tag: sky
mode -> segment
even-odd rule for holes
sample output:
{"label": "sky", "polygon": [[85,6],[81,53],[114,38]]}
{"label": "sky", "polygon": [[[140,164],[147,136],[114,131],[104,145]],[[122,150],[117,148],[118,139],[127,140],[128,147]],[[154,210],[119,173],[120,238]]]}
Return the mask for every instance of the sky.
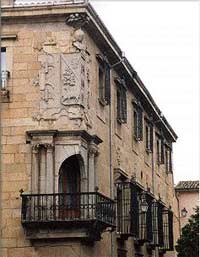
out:
{"label": "sky", "polygon": [[175,184],[182,180],[199,180],[199,174],[199,92],[199,20],[199,3],[190,1],[159,2],[155,1],[108,1],[94,0],[90,1],[104,23],[136,71],[151,94],[164,115],[179,137],[173,147],[174,177]]}

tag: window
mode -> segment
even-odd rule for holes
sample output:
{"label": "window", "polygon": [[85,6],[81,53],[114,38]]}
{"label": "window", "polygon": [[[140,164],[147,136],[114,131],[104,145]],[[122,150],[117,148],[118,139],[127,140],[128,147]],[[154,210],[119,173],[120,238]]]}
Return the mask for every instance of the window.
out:
{"label": "window", "polygon": [[6,69],[6,49],[7,48],[3,47],[1,49],[1,71],[5,71]]}
{"label": "window", "polygon": [[126,90],[125,81],[122,79],[116,79],[115,81],[117,85],[117,121],[120,123],[126,123],[127,121],[127,107]]}
{"label": "window", "polygon": [[110,66],[106,58],[107,57],[102,56],[98,54],[97,56],[96,54],[97,59],[99,63],[98,75],[99,79],[99,102],[103,105],[111,104],[110,103]]}
{"label": "window", "polygon": [[163,209],[162,215],[163,223],[163,249],[166,250],[172,251],[174,247],[173,242],[173,213],[170,209],[164,208]]}
{"label": "window", "polygon": [[146,138],[146,150],[148,153],[153,152],[153,124],[151,122],[147,121],[146,122],[145,132]]}
{"label": "window", "polygon": [[157,148],[156,146],[157,150],[157,161],[158,165],[163,164],[164,164],[164,142],[163,138],[161,138],[158,134],[157,136],[157,143],[156,141],[157,145],[156,144]]}
{"label": "window", "polygon": [[7,48],[3,47],[1,49],[1,89],[6,89],[7,85],[7,81],[9,77],[9,72],[7,71],[6,62],[6,49]]}
{"label": "window", "polygon": [[133,114],[134,122],[134,139],[137,141],[142,141],[143,139],[143,114],[141,104],[138,102],[133,102],[134,108]]}
{"label": "window", "polygon": [[172,171],[172,151],[171,147],[167,144],[165,146],[165,157],[166,167],[166,171],[167,173],[171,173]]}

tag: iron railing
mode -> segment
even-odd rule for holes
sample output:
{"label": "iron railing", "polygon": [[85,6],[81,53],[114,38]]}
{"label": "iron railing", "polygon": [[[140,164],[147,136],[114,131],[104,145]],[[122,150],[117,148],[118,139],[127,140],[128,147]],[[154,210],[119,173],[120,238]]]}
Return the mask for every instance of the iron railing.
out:
{"label": "iron railing", "polygon": [[106,226],[115,226],[115,202],[111,199],[103,195],[98,192],[84,192],[80,193],[67,193],[45,194],[22,194],[22,210],[21,217],[23,226],[24,225],[32,223],[34,224],[43,223],[51,223],[55,224],[55,222],[59,223],[60,222],[65,223],[74,221],[79,223],[81,222],[98,221],[102,223]]}

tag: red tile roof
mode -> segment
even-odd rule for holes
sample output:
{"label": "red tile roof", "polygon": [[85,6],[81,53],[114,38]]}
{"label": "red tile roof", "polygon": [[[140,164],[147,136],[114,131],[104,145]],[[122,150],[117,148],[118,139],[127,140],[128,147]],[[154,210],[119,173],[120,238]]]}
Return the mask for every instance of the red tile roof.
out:
{"label": "red tile roof", "polygon": [[178,191],[198,191],[199,189],[199,182],[198,180],[196,181],[181,181],[176,185],[175,190]]}

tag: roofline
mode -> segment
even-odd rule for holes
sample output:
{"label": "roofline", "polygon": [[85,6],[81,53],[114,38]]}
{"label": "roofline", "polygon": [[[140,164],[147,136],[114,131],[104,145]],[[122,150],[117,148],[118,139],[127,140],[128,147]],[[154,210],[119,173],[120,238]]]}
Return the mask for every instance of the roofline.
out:
{"label": "roofline", "polygon": [[[89,16],[90,20],[97,30],[102,38],[106,41],[107,46],[109,50],[109,54],[112,55],[115,62],[120,62],[122,58],[122,51],[100,18],[95,10],[90,3],[87,2],[82,4],[63,5],[45,6],[34,6],[34,10],[38,10],[42,9],[43,10],[49,8],[60,9],[64,7],[68,7],[68,8],[72,7],[73,10],[77,5],[78,9],[75,12],[85,13]],[[161,117],[161,111],[153,99],[153,98],[148,90],[145,86],[140,78],[126,57],[125,57],[123,62],[119,63],[117,70],[121,70],[126,72],[128,77],[130,81],[132,81],[134,86],[147,102],[153,111],[160,123],[170,136],[174,143],[178,138],[176,134],[170,125],[165,117]],[[33,6],[21,6],[19,7],[15,6],[14,8],[10,7],[2,8],[4,12],[8,11],[28,11],[33,8]],[[70,12],[66,12],[66,8],[65,8],[65,12],[61,13],[60,10],[57,14],[55,11],[48,15],[65,15],[70,14]],[[5,16],[5,18],[16,18],[23,17],[23,15],[19,16]],[[29,17],[34,16],[34,12],[29,13],[27,12],[23,12]],[[45,12],[42,14],[46,16]],[[2,20],[4,17],[2,14]],[[87,27],[84,28],[87,30]]]}
{"label": "roofline", "polygon": [[199,192],[199,188],[175,188],[175,191],[180,192]]}
{"label": "roofline", "polygon": [[[165,117],[160,117],[161,111],[155,102],[149,91],[143,83],[139,76],[134,69],[126,57],[124,57],[125,61],[120,64],[126,67],[128,73],[129,72],[130,73],[133,80],[137,85],[142,94],[143,94],[150,104],[152,108],[159,119],[160,118],[161,118],[161,122],[170,134],[174,141],[176,141],[178,137],[175,132],[172,128],[169,123]],[[88,8],[90,12],[90,14],[94,16],[98,24],[102,29],[105,35],[114,47],[116,49],[118,60],[120,61],[122,57],[122,51],[108,30],[104,24],[99,17],[97,13],[90,3],[88,3]]]}

